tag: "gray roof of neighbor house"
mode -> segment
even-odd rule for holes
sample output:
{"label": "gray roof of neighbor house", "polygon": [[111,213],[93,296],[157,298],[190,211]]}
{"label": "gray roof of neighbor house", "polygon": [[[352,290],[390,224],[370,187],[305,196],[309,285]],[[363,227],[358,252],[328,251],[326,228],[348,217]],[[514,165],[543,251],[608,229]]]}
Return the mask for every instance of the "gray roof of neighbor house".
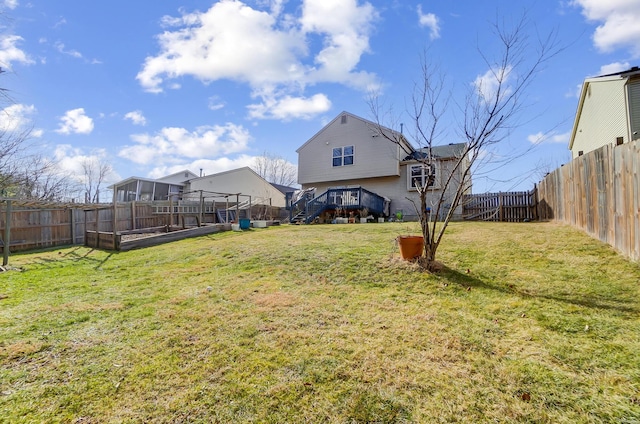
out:
{"label": "gray roof of neighbor house", "polygon": [[[619,76],[625,77],[637,74],[640,74],[640,69],[638,66],[634,66],[629,69],[609,74],[597,76],[593,78],[599,78],[614,76],[621,75]],[[589,78],[587,79],[593,79]]]}
{"label": "gray roof of neighbor house", "polygon": [[298,190],[297,188],[287,186],[273,183],[270,183],[270,184],[282,193],[284,194]]}
{"label": "gray roof of neighbor house", "polygon": [[[434,158],[438,159],[457,158],[464,154],[466,147],[466,143],[451,143],[447,145],[431,146],[431,154]],[[425,159],[429,153],[429,148],[423,148],[414,152],[403,159],[403,161],[418,160]]]}

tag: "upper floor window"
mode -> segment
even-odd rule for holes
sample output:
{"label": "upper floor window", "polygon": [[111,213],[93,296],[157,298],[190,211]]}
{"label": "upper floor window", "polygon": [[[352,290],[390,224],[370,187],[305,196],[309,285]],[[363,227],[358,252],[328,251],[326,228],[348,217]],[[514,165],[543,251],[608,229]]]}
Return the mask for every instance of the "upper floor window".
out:
{"label": "upper floor window", "polygon": [[347,146],[343,147],[333,148],[332,163],[334,167],[340,166],[353,165],[354,161],[354,146]]}
{"label": "upper floor window", "polygon": [[408,189],[414,190],[420,187],[436,187],[436,164],[417,164],[415,165],[409,165],[408,170]]}

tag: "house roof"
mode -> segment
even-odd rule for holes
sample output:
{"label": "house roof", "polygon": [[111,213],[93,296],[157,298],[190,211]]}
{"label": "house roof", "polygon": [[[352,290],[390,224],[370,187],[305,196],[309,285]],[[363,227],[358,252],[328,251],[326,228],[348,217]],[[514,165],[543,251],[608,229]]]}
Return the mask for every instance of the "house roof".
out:
{"label": "house roof", "polygon": [[258,174],[251,168],[247,166],[244,167],[242,167],[229,170],[213,174],[210,174],[203,176],[190,179],[189,181],[192,181],[201,179],[205,179],[218,176],[242,172],[249,172],[255,174],[256,177],[263,178]]}
{"label": "house roof", "polygon": [[594,77],[586,78],[582,85],[580,96],[576,113],[569,143],[569,149],[572,149],[576,134],[578,129],[578,125],[582,112],[585,100],[590,84],[598,82],[603,82],[624,79],[628,79],[633,77],[640,76],[640,67],[634,66],[627,70],[609,74]]}
{"label": "house roof", "polygon": [[321,133],[344,115],[360,120],[370,125],[373,130],[379,128],[386,132],[390,133],[393,138],[397,140],[401,143],[401,148],[407,152],[411,152],[415,151],[415,149],[402,133],[383,126],[377,124],[371,121],[361,117],[353,114],[346,111],[343,111],[337,115],[334,119],[317,132],[295,151],[299,153],[301,149],[311,142]]}
{"label": "house roof", "polygon": [[186,183],[188,180],[192,179],[197,176],[196,174],[187,169],[183,170],[157,179],[155,181],[165,182],[167,180],[172,180],[174,176],[175,177],[181,175],[182,175],[181,179],[184,179],[180,182]]}
{"label": "house roof", "polygon": [[298,190],[297,188],[291,187],[273,183],[269,183],[282,193],[284,194]]}
{"label": "house roof", "polygon": [[209,178],[223,175],[228,174],[243,172],[248,172],[254,174],[256,177],[261,179],[272,186],[279,191],[284,194],[288,192],[292,192],[296,190],[296,188],[289,187],[282,185],[272,183],[266,180],[262,177],[254,170],[247,166],[243,167],[208,175],[191,179],[190,181]]}
{"label": "house roof", "polygon": [[133,176],[117,182],[107,187],[108,189],[112,189],[117,186],[120,187],[125,185],[131,182],[137,181],[154,182],[159,182],[179,186],[184,186],[186,182],[168,182],[161,179],[154,179],[142,177]]}
{"label": "house roof", "polygon": [[[431,155],[437,159],[442,159],[457,158],[464,154],[466,147],[466,143],[451,143],[447,145],[431,146]],[[429,148],[423,148],[414,152],[403,159],[405,161],[426,159],[429,153]]]}

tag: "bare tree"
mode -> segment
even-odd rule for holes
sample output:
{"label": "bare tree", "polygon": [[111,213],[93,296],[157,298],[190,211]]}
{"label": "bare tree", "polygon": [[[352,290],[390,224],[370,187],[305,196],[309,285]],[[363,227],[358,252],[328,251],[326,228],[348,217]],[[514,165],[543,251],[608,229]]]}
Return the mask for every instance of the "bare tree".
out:
{"label": "bare tree", "polygon": [[85,203],[100,203],[100,191],[102,186],[113,170],[112,166],[101,159],[95,157],[91,157],[83,160],[81,164],[83,172],[83,183],[84,187]]}
{"label": "bare tree", "polygon": [[[429,270],[435,269],[437,251],[447,227],[464,196],[469,190],[473,172],[491,159],[491,149],[503,141],[513,128],[520,124],[519,119],[527,105],[522,101],[532,82],[548,61],[562,50],[556,40],[556,32],[550,32],[545,38],[538,38],[535,46],[531,43],[527,32],[529,24],[525,14],[512,27],[499,20],[493,25],[492,32],[500,47],[496,58],[492,59],[479,47],[478,52],[489,70],[483,78],[478,78],[467,93],[462,103],[456,103],[459,134],[465,142],[463,147],[457,154],[438,190],[433,187],[436,159],[432,153],[432,149],[443,135],[442,120],[452,103],[445,79],[436,66],[428,63],[426,55],[422,58],[420,81],[414,86],[411,101],[411,109],[408,113],[413,127],[413,139],[420,147],[411,153],[412,158],[423,166],[427,178],[416,180],[419,202],[412,201],[419,216],[424,243],[422,265]],[[402,131],[387,131],[382,122],[390,119],[393,123],[398,121],[382,110],[377,96],[372,96],[369,104],[378,133],[394,143],[405,146]]]}
{"label": "bare tree", "polygon": [[24,168],[21,173],[20,179],[20,183],[16,188],[16,197],[20,198],[31,199],[46,201],[66,201],[74,195],[77,191],[77,184],[69,173],[61,171],[57,163],[39,156],[33,156],[24,161]]}
{"label": "bare tree", "polygon": [[271,183],[287,186],[291,186],[297,184],[297,168],[281,156],[275,155],[265,151],[263,155],[255,158],[252,168],[264,179]]}

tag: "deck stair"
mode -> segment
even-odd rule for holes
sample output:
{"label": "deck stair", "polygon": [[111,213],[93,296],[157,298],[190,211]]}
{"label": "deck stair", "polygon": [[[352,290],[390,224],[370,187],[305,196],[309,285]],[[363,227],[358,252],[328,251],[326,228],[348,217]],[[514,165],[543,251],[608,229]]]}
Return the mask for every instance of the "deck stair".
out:
{"label": "deck stair", "polygon": [[325,192],[311,199],[304,197],[291,205],[290,212],[290,223],[311,223],[324,212],[328,210],[336,210],[340,208],[346,211],[353,212],[366,208],[372,215],[382,215],[384,211],[385,198],[367,190],[361,187],[349,188],[329,189]]}
{"label": "deck stair", "polygon": [[217,208],[216,213],[218,220],[218,222],[223,223],[227,223],[231,222],[236,221],[236,217],[237,217],[235,209],[218,209]]}

